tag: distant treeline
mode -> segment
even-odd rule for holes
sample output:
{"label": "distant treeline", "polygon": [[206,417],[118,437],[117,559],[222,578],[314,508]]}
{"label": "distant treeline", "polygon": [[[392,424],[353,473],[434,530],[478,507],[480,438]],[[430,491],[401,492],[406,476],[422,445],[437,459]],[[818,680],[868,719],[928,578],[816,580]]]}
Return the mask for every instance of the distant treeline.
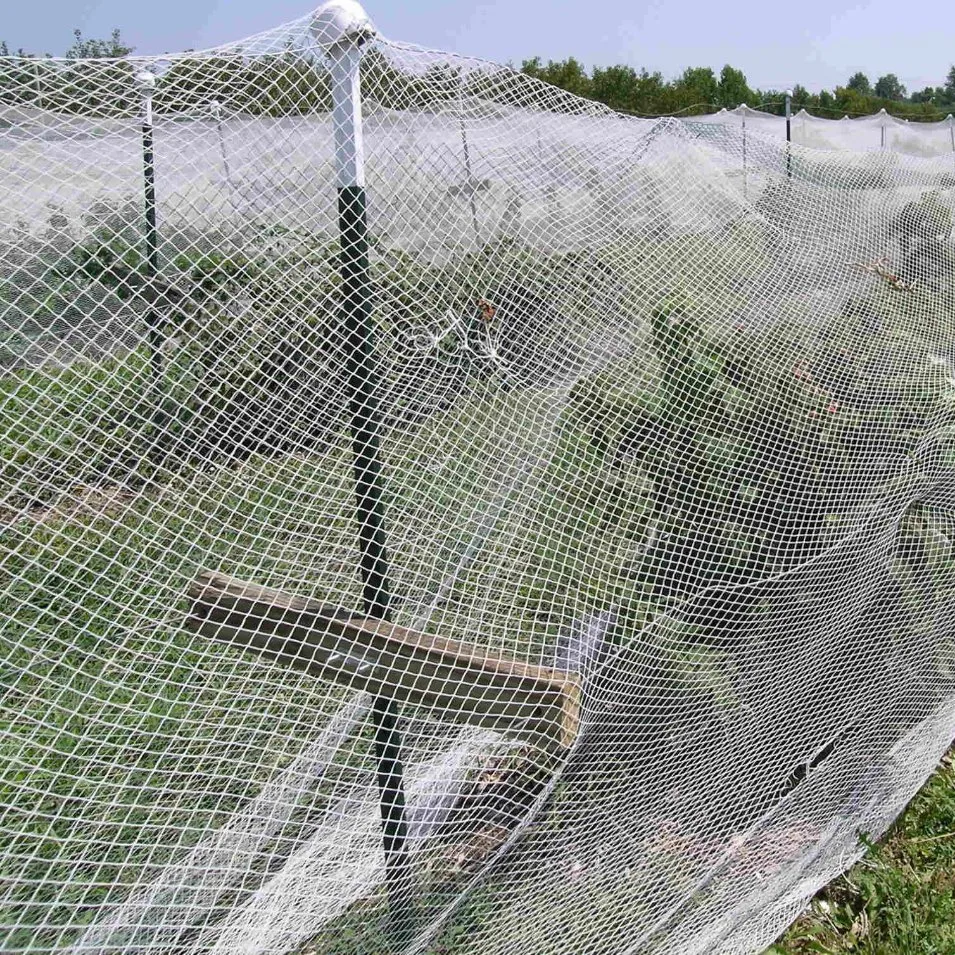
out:
{"label": "distant treeline", "polygon": [[[575,58],[544,63],[539,56],[522,62],[522,72],[585,98],[596,100],[616,110],[650,116],[673,114],[692,115],[711,112],[722,107],[731,109],[743,104],[773,112],[784,112],[785,91],[752,89],[742,71],[726,64],[718,75],[709,67],[689,67],[677,78],[667,81],[662,74],[624,65],[594,67],[590,72]],[[894,73],[881,76],[874,84],[861,72],[854,74],[845,85],[815,93],[798,84],[793,87],[793,110],[806,109],[809,113],[828,118],[877,113],[881,108],[898,117],[916,121],[940,120],[950,112],[955,112],[955,68],[953,64],[943,84],[909,94]]]}

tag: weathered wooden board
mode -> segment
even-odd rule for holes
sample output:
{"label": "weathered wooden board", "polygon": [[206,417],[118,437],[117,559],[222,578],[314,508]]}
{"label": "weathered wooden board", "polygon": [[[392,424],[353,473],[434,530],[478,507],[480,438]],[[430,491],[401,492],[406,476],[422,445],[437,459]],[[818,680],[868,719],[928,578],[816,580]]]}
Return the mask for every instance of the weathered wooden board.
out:
{"label": "weathered wooden board", "polygon": [[199,634],[249,649],[314,675],[428,709],[436,718],[458,720],[515,732],[542,745],[569,746],[577,734],[580,712],[580,687],[576,675],[494,655],[470,645],[411,630],[387,622],[342,612],[340,608],[211,572],[202,572],[188,590],[191,603],[186,625]]}

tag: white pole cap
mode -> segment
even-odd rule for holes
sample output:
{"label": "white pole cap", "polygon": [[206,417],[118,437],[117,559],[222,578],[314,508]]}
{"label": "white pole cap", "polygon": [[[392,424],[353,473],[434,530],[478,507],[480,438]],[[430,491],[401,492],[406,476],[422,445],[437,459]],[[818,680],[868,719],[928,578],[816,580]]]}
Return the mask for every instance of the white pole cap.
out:
{"label": "white pole cap", "polygon": [[792,98],[793,94],[793,93],[792,89],[789,89],[785,90],[785,92],[786,97],[791,98]]}
{"label": "white pole cap", "polygon": [[145,96],[149,96],[155,91],[156,81],[155,73],[145,70],[136,75],[135,79],[138,88]]}
{"label": "white pole cap", "polygon": [[317,43],[326,50],[338,45],[358,45],[374,37],[376,33],[374,25],[360,4],[354,0],[329,0],[315,12],[310,26],[310,30]]}

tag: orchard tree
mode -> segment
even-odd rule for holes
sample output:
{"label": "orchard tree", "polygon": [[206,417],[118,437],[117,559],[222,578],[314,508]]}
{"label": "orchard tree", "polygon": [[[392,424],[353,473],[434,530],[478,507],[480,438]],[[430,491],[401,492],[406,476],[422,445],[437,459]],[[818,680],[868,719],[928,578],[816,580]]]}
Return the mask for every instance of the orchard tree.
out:
{"label": "orchard tree", "polygon": [[127,115],[135,111],[138,102],[133,77],[134,70],[132,62],[122,59],[131,53],[133,48],[123,42],[118,29],[113,30],[109,39],[84,39],[80,29],[73,30],[74,44],[64,53],[69,64],[66,70],[54,65],[43,90],[43,106],[93,116],[110,116]]}
{"label": "orchard tree", "polygon": [[641,111],[655,113],[662,113],[671,111],[677,107],[672,105],[673,95],[672,85],[664,80],[663,74],[658,71],[651,73],[644,68],[639,72],[636,98],[629,108]]}
{"label": "orchard tree", "polygon": [[[12,56],[23,59],[34,59],[39,58],[37,54],[28,52],[21,47],[11,52],[6,41],[4,40],[0,42],[0,56]],[[51,54],[47,53],[42,56],[47,59],[51,58]]]}

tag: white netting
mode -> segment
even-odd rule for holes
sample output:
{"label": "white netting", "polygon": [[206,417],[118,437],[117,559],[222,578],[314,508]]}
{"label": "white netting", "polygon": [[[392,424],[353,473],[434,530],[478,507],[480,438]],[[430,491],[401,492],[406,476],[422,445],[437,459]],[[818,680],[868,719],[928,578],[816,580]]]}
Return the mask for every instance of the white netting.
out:
{"label": "white netting", "polygon": [[[502,67],[375,38],[364,46],[361,80],[370,254],[366,272],[359,251],[360,195],[338,187],[331,73],[309,17],[238,45],[154,59],[76,61],[0,59],[0,574],[2,697],[0,948],[5,952],[373,952],[390,930],[395,950],[467,953],[758,952],[818,888],[861,853],[857,832],[882,833],[955,735],[955,273],[953,156],[910,157],[868,142],[847,153],[788,144],[757,115],[720,124],[629,119]],[[379,807],[382,730],[398,705],[406,803],[403,867],[386,871]],[[387,544],[390,624],[368,619],[367,548]],[[358,527],[355,473],[362,502],[380,488],[384,525]],[[413,928],[396,937],[394,911],[412,898]]]}
{"label": "white netting", "polygon": [[[830,119],[813,116],[803,108],[790,117],[790,136],[793,143],[814,149],[862,151],[883,150],[923,158],[950,156],[955,168],[955,117],[950,115],[939,122],[912,122],[893,117],[884,110],[870,116],[852,118]],[[786,117],[742,105],[732,110],[723,109],[716,113],[698,116],[685,120],[687,127],[698,135],[707,135],[706,127],[727,127],[741,131],[745,129],[761,137],[786,139]]]}

